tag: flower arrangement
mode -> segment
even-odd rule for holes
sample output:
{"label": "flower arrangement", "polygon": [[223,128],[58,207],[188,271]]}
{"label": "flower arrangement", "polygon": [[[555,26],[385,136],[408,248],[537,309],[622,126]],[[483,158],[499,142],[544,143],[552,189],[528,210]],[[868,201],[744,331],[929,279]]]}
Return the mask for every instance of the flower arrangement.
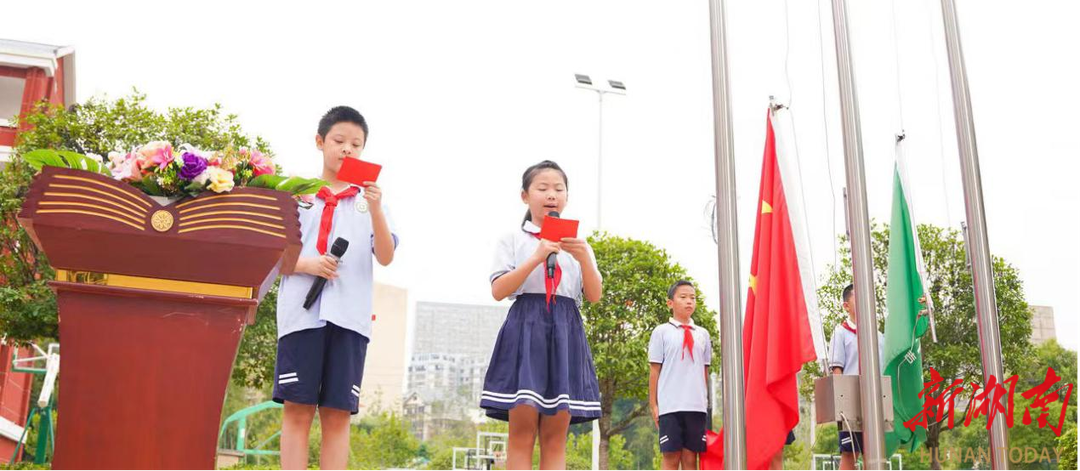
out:
{"label": "flower arrangement", "polygon": [[322,180],[283,176],[279,167],[274,164],[270,156],[255,149],[229,147],[223,150],[203,151],[186,144],[176,149],[167,141],[153,141],[127,152],[109,152],[106,162],[100,155],[41,149],[27,153],[23,159],[38,171],[44,166],[55,166],[80,169],[109,176],[128,183],[149,195],[171,198],[193,197],[205,191],[224,193],[240,187],[269,188],[288,192],[298,197],[315,193],[325,184]]}

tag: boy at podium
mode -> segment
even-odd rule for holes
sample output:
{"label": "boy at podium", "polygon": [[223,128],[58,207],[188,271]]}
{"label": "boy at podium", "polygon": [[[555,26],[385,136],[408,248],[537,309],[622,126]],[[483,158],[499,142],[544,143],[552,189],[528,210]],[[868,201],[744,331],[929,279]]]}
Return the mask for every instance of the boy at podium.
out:
{"label": "boy at podium", "polygon": [[[345,159],[358,158],[366,143],[368,126],[363,116],[351,107],[339,106],[328,111],[319,122],[315,143],[322,155],[322,177],[329,185],[320,189],[311,207],[299,209],[302,249],[294,272],[283,276],[280,284],[277,311],[278,343],[273,400],[284,404],[280,444],[282,469],[307,469],[309,434],[315,414],[319,414],[322,433],[320,467],[324,469],[345,469],[348,463],[350,415],[358,412],[365,358],[372,327],[373,259],[385,266],[393,260],[397,239],[382,201],[382,191],[373,181],[357,185],[337,179],[338,173]],[[326,280],[321,292],[310,293],[314,282],[320,278]]]}
{"label": "boy at podium", "polygon": [[[848,313],[848,318],[835,328],[832,336],[829,363],[830,371],[836,375],[859,375],[860,371],[857,332],[854,285],[850,284],[842,290],[842,307]],[[839,438],[839,446],[841,454],[840,469],[845,470],[855,470],[855,453],[862,453],[862,433],[843,430],[844,424],[838,422]],[[883,336],[879,331],[878,338],[879,358],[883,355]],[[868,328],[876,330],[876,326],[868,326]]]}

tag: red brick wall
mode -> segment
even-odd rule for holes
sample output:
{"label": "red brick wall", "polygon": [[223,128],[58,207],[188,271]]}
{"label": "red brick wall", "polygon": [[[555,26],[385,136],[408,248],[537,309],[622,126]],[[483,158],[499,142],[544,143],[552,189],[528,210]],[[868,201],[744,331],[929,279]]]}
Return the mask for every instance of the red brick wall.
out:
{"label": "red brick wall", "polygon": [[[20,425],[25,425],[29,410],[29,404],[33,378],[32,374],[11,372],[14,355],[16,349],[6,344],[0,346],[0,417]],[[0,436],[0,463],[8,463],[16,447],[16,442]],[[32,356],[31,350],[27,348],[21,348],[18,355],[23,358]]]}
{"label": "red brick wall", "polygon": [[[15,349],[7,345],[0,345],[0,416],[19,425],[25,425],[29,410],[29,404],[33,379],[33,374],[11,372]],[[24,77],[26,81],[20,110],[23,115],[29,112],[36,103],[42,100],[47,100],[51,103],[62,105],[64,101],[63,79],[64,75],[63,64],[61,60],[53,77],[48,77],[43,69],[38,68],[24,69],[15,69],[7,67],[0,67],[0,75]],[[17,445],[15,441],[0,436],[0,463],[8,463]],[[0,126],[0,145],[14,146],[17,129]],[[23,358],[32,356],[30,349],[21,348],[18,355]],[[25,124],[19,130],[26,130]]]}

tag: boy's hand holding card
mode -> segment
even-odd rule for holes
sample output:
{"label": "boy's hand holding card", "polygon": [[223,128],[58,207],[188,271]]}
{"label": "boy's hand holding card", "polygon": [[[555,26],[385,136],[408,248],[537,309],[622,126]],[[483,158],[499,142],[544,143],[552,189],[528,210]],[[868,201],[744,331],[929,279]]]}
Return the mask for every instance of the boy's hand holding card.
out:
{"label": "boy's hand holding card", "polygon": [[337,175],[337,178],[342,181],[359,185],[363,185],[367,182],[376,182],[382,167],[381,165],[368,162],[355,158],[345,158]]}

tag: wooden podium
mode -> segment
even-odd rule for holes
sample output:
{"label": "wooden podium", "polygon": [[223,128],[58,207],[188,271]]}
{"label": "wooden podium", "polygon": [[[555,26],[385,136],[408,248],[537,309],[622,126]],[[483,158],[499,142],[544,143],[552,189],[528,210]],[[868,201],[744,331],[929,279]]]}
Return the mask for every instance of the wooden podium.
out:
{"label": "wooden podium", "polygon": [[57,293],[60,340],[62,348],[54,468],[213,469],[225,390],[245,326],[253,322],[258,301],[272,283],[278,266],[291,271],[301,248],[297,204],[290,194],[268,189],[240,188],[226,194],[205,193],[196,198],[163,206],[128,185],[94,173],[47,166],[35,180],[17,218],[57,271],[57,280],[49,283]]}

